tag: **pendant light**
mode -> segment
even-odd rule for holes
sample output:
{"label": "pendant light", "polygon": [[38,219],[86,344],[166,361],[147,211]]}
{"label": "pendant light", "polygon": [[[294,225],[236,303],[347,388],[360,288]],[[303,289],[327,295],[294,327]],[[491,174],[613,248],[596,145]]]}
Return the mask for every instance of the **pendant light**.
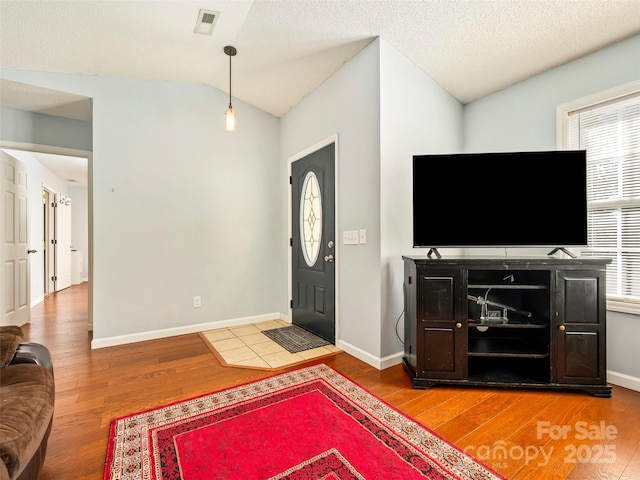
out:
{"label": "pendant light", "polygon": [[236,55],[237,51],[235,47],[231,46],[224,46],[224,53],[229,56],[229,104],[228,108],[225,112],[225,125],[226,131],[234,131],[236,126],[236,120],[235,111],[233,110],[231,96],[231,58]]}

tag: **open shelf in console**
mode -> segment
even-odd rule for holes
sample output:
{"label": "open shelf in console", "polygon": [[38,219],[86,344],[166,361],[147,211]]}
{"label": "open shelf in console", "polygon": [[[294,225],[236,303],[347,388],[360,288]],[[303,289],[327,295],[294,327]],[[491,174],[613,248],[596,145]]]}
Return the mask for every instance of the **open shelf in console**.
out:
{"label": "open shelf in console", "polygon": [[507,272],[493,269],[468,270],[467,299],[467,351],[469,376],[482,381],[540,383],[548,382],[550,377],[550,345],[551,275],[547,270],[511,270]]}
{"label": "open shelf in console", "polygon": [[472,337],[470,336],[468,340],[468,357],[474,357],[472,356],[515,358],[519,357],[526,358],[545,358],[549,357],[549,351],[548,342],[546,343],[522,337],[515,336],[511,337],[499,337],[495,336],[481,337]]}
{"label": "open shelf in console", "polygon": [[511,358],[507,359],[492,357],[481,357],[479,358],[469,358],[468,373],[468,380],[472,382],[480,382],[488,384],[510,385],[517,384],[529,384],[533,385],[542,384],[547,384],[550,380],[550,367],[549,358]]}
{"label": "open shelf in console", "polygon": [[498,270],[469,270],[467,289],[467,310],[468,326],[482,326],[486,325],[492,328],[545,328],[549,325],[551,300],[550,295],[551,276],[548,271],[531,270],[527,271],[519,270],[505,272]]}

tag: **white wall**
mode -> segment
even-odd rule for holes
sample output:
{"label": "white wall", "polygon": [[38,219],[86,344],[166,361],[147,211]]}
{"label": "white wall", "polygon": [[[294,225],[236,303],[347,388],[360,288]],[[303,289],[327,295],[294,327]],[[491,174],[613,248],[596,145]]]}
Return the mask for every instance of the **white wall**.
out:
{"label": "white wall", "polygon": [[[286,243],[285,216],[282,206],[283,193],[274,188],[285,176],[285,167],[279,160],[278,119],[234,99],[240,118],[239,129],[231,134],[223,130],[223,117],[228,101],[227,94],[209,86],[12,70],[2,69],[4,78],[93,98],[93,250],[94,347],[184,331],[194,326],[273,312],[278,315],[286,297],[286,258],[280,246]],[[202,296],[202,308],[192,308],[192,296]]]}
{"label": "white wall", "polygon": [[[552,150],[556,148],[556,107],[561,104],[640,79],[640,39],[639,35],[542,74],[465,106],[464,113],[464,150],[469,152],[523,150]],[[607,320],[607,354],[608,368],[612,371],[637,378],[636,382],[640,387],[640,364],[637,360],[637,353],[640,349],[640,317],[608,311]]]}
{"label": "white wall", "polygon": [[[381,116],[380,120],[381,156],[380,172],[381,192],[380,214],[381,218],[381,280],[382,302],[381,352],[383,357],[404,351],[395,331],[397,321],[404,308],[402,255],[424,255],[428,251],[412,248],[412,155],[422,154],[460,152],[462,145],[462,104],[413,63],[383,39],[380,43],[380,68]],[[403,338],[403,317],[398,324],[399,337]]]}
{"label": "white wall", "polygon": [[69,196],[72,200],[71,226],[72,226],[71,238],[72,244],[75,250],[82,251],[82,263],[83,267],[81,275],[82,281],[87,281],[89,276],[89,263],[88,258],[89,250],[88,233],[89,229],[88,220],[89,216],[88,199],[88,191],[87,187],[73,186],[68,187]]}
{"label": "white wall", "polygon": [[[338,178],[337,190],[336,257],[338,292],[338,344],[365,358],[375,361],[380,356],[380,270],[379,266],[380,238],[380,142],[379,132],[380,104],[379,79],[379,43],[377,39],[345,64],[342,68],[306,97],[281,119],[281,132],[282,164],[286,166],[289,158],[334,135],[338,135],[337,153],[338,161],[336,166]],[[367,245],[342,245],[342,231],[367,229]],[[281,206],[284,212],[289,211],[286,202]],[[288,189],[284,177],[279,184]]]}

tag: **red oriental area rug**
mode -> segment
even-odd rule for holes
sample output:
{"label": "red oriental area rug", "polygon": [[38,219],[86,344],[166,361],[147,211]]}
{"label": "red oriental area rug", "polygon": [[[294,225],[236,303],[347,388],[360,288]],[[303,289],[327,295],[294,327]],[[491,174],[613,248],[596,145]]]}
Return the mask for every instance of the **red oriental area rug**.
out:
{"label": "red oriental area rug", "polygon": [[143,412],[114,419],[111,424],[104,476],[105,480],[193,480],[230,479],[234,480],[311,479],[339,480],[348,479],[460,479],[487,480],[504,478],[429,430],[326,365],[321,364],[273,376],[265,379]]}

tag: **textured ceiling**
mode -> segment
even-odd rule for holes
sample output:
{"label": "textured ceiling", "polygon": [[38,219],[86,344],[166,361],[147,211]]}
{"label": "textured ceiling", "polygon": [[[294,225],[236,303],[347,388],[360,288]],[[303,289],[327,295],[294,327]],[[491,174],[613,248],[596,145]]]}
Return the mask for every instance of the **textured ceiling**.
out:
{"label": "textured ceiling", "polygon": [[92,103],[90,98],[35,86],[18,82],[15,82],[0,78],[0,105],[4,107],[41,113],[43,114],[87,121],[92,121]]}
{"label": "textured ceiling", "polygon": [[[0,68],[8,68],[210,84],[228,93],[228,58],[223,52],[224,45],[234,45],[239,51],[233,62],[233,96],[276,116],[282,116],[376,37],[382,36],[464,104],[640,32],[640,0],[292,0],[218,1],[162,0],[130,1],[124,0],[16,1],[0,0]],[[193,33],[200,7],[220,12],[212,37]],[[2,83],[2,103],[8,102],[16,85]]]}

